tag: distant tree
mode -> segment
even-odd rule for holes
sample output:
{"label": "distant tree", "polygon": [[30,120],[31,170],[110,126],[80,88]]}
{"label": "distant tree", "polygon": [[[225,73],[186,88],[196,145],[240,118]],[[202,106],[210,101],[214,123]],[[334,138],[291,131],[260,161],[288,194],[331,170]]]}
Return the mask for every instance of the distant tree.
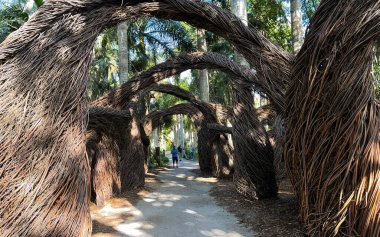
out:
{"label": "distant tree", "polygon": [[[209,78],[208,71],[207,69],[203,69],[198,71],[199,82],[199,86],[200,96],[201,100],[205,102],[209,102],[210,100],[209,87]],[[197,47],[198,51],[203,52],[207,52],[207,50],[206,31],[203,29],[198,29],[197,32]]]}
{"label": "distant tree", "polygon": [[301,0],[290,0],[291,16],[292,37],[293,45],[293,51],[294,53],[298,53],[303,43],[303,38],[302,21],[301,4]]}
{"label": "distant tree", "polygon": [[[185,28],[181,23],[170,20],[160,20],[153,18],[130,21],[128,27],[123,26],[127,31],[127,35],[124,34],[121,40],[125,44],[121,48],[118,36],[119,31],[115,28],[111,28],[105,31],[98,37],[98,41],[94,49],[94,59],[92,63],[90,77],[91,75],[89,96],[92,100],[115,87],[127,78],[154,65],[159,61],[166,59],[176,54],[176,51],[190,51],[194,48]],[[128,72],[128,75],[124,75],[120,79],[120,69],[124,72]],[[120,49],[123,51],[121,59],[120,57]],[[125,49],[125,45],[128,45],[127,50]]]}
{"label": "distant tree", "polygon": [[302,0],[302,13],[303,21],[307,24],[308,24],[312,16],[316,10],[320,2],[320,0]]}
{"label": "distant tree", "polygon": [[128,79],[128,63],[129,59],[128,52],[128,27],[129,23],[127,22],[123,22],[118,24],[117,29],[118,40],[119,58],[119,65],[118,63],[119,69],[119,73],[120,83],[125,83]]}

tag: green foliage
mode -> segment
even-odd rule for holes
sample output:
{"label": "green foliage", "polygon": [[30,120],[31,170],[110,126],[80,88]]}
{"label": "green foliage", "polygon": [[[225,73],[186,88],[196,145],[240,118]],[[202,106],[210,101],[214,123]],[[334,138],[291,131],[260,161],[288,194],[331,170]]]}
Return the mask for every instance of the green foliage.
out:
{"label": "green foliage", "polygon": [[[183,24],[170,20],[161,20],[151,18],[147,19],[140,19],[130,22],[128,29],[128,36],[129,58],[130,62],[129,66],[129,76],[131,77],[137,73],[153,66],[164,59],[164,60],[174,55],[176,50],[184,51],[193,49],[191,41]],[[90,72],[90,85],[89,96],[92,101],[106,92],[118,86],[119,82],[118,77],[118,45],[117,30],[115,26],[103,32],[98,38],[94,50],[94,58]]]}
{"label": "green foliage", "polygon": [[217,70],[211,70],[209,71],[210,77],[209,76],[210,94],[210,100],[215,103],[218,103],[226,105],[231,105],[232,103],[232,90],[231,85],[230,85],[228,76],[224,73]]}
{"label": "green foliage", "polygon": [[[185,147],[187,148],[184,149],[186,154],[187,159],[190,159],[190,152],[189,148]],[[198,160],[198,149],[194,148],[194,160]]]}
{"label": "green foliage", "polygon": [[131,23],[128,32],[128,43],[130,50],[130,63],[131,65],[130,72],[134,74],[144,70],[156,64],[160,61],[165,60],[175,55],[177,51],[191,51],[194,47],[185,27],[181,23],[171,20],[164,20],[152,18],[147,19],[139,19]]}
{"label": "green foliage", "polygon": [[[149,107],[153,110],[160,109],[165,109],[177,104],[182,103],[186,103],[186,101],[184,101],[172,95],[167,94],[155,93],[154,94],[154,104]],[[160,126],[164,135],[169,135],[170,132],[175,122],[172,116],[168,116],[170,117],[166,117],[160,121]],[[189,85],[187,84],[186,80],[180,80],[179,76],[176,76],[172,79],[176,85],[182,88],[187,90],[189,89]]]}
{"label": "green foliage", "polygon": [[[166,157],[164,153],[160,153],[160,157],[159,157],[161,165],[162,166],[167,166],[169,162],[169,158]],[[153,156],[151,157],[150,157],[148,166],[151,170],[151,168],[155,168],[159,166],[159,163],[158,165],[156,158],[155,160]],[[151,154],[154,154],[152,151]]]}
{"label": "green foliage", "polygon": [[308,25],[312,16],[316,10],[320,2],[320,0],[303,0],[302,3],[303,21],[306,24],[304,25]]}
{"label": "green foliage", "polygon": [[118,66],[117,62],[118,58],[118,47],[115,39],[117,39],[117,31],[115,27],[113,27],[103,32],[97,39],[94,49],[94,57],[90,71],[90,84],[89,97],[92,101],[97,98],[106,92],[117,87],[118,85]]}
{"label": "green foliage", "polygon": [[376,97],[379,101],[380,99],[380,78],[379,76],[375,78],[375,84],[374,82],[375,88]]}
{"label": "green foliage", "polygon": [[193,129],[193,123],[191,119],[192,118],[186,115],[184,117],[184,129],[189,131]]}
{"label": "green foliage", "polygon": [[228,56],[232,58],[234,51],[232,45],[227,41],[223,38],[211,32],[207,31],[206,34],[206,40],[208,47],[208,51],[221,53],[222,54]]}
{"label": "green foliage", "polygon": [[29,17],[28,13],[32,13],[35,11],[43,4],[44,0],[35,0],[34,5],[30,12],[26,12],[25,8],[26,0],[16,0],[12,1],[8,1],[0,2],[0,43],[5,40],[8,35],[19,28],[27,21]]}
{"label": "green foliage", "polygon": [[167,165],[169,162],[169,158],[167,157],[163,154],[162,153],[160,157],[161,161],[161,162],[163,165]]}
{"label": "green foliage", "polygon": [[209,2],[212,3],[222,8],[226,9],[230,9],[231,3],[231,1],[229,0],[209,0],[205,2]]}
{"label": "green foliage", "polygon": [[24,4],[20,2],[18,2],[13,4],[2,6],[2,7],[0,11],[0,43],[5,40],[6,37],[12,32],[18,29],[22,24],[28,20],[28,14],[24,12]]}
{"label": "green foliage", "polygon": [[37,7],[43,6],[42,5],[44,2],[44,0],[34,0],[35,3]]}
{"label": "green foliage", "polygon": [[284,8],[283,4],[281,0],[247,0],[248,20],[250,25],[261,31],[265,36],[273,42],[279,45],[283,48],[288,51],[292,51],[291,40],[291,28],[286,16],[286,12]]}

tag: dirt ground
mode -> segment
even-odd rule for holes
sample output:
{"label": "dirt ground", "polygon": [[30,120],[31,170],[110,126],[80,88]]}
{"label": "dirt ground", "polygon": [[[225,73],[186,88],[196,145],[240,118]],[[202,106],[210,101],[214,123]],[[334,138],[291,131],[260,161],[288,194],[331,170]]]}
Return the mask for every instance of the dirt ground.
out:
{"label": "dirt ground", "polygon": [[179,236],[188,237],[236,237],[257,236],[255,232],[241,225],[236,217],[225,209],[217,204],[214,198],[210,195],[210,191],[218,180],[212,177],[201,177],[191,172],[194,169],[199,169],[198,163],[193,161],[181,161],[179,168],[161,170],[157,176],[153,175],[147,182],[147,189],[137,190],[121,196],[112,200],[103,207],[99,208],[93,206],[92,215],[94,227],[93,236],[118,237],[175,237]]}
{"label": "dirt ground", "polygon": [[[191,169],[189,173],[184,174],[175,172],[173,175],[174,180],[183,179],[188,181],[178,181],[186,185],[185,190],[192,186],[199,188],[200,184],[205,182],[212,186],[208,191],[215,203],[236,217],[236,224],[244,226],[253,232],[246,236],[278,237],[303,237],[302,228],[297,218],[297,208],[290,182],[286,180],[281,182],[278,198],[269,200],[249,200],[239,195],[235,190],[232,180],[228,179],[219,180],[209,177],[201,177],[199,169]],[[150,196],[163,187],[165,183],[159,179],[157,174],[161,171],[161,175],[168,172],[167,168],[150,172],[146,178],[146,186],[141,189],[130,191],[114,198],[103,207],[99,208],[95,204],[91,204],[91,213],[93,221],[93,237],[111,237],[134,236],[141,236],[141,233],[146,233],[143,236],[154,236],[160,231],[154,224],[138,221],[142,224],[137,227],[131,226],[126,227],[132,230],[131,234],[126,235],[120,231],[120,226],[136,223],[136,218],[138,219],[147,214],[151,209],[143,209],[139,207],[138,202],[145,199],[150,199]],[[216,234],[209,231],[204,235],[208,236],[231,236],[225,234],[219,235],[220,230]],[[200,212],[210,205],[210,200],[207,205],[197,211]],[[179,204],[182,208],[188,201]],[[133,234],[133,230],[137,231],[135,235]],[[191,172],[195,178],[191,178]],[[164,210],[156,210],[161,213]],[[156,199],[157,205],[160,200]]]}
{"label": "dirt ground", "polygon": [[235,215],[239,219],[240,223],[254,231],[260,236],[265,237],[302,237],[303,235],[302,227],[298,221],[297,212],[297,208],[294,194],[290,182],[287,180],[283,180],[280,185],[278,198],[267,200],[250,200],[240,195],[235,191],[233,183],[231,179],[219,180],[211,190],[211,194],[217,201],[218,205],[222,206]]}
{"label": "dirt ground", "polygon": [[[161,184],[156,174],[165,169],[156,169],[147,173],[145,181],[146,183],[145,187],[123,193],[120,196],[113,198],[105,204],[105,207],[98,207],[93,203],[90,204],[92,221],[93,226],[92,235],[94,237],[119,237],[121,236],[117,230],[112,227],[123,221],[131,219],[134,215],[134,208],[139,200],[140,200],[146,196]],[[106,213],[113,210],[119,210],[111,216]]]}

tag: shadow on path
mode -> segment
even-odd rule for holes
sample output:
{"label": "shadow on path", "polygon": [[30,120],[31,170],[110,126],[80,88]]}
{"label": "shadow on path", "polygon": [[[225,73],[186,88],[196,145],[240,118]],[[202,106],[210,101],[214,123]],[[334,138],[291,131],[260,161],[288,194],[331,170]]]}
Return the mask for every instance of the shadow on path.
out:
{"label": "shadow on path", "polygon": [[[197,163],[192,161],[182,160],[178,169],[167,169],[159,173],[160,185],[138,202],[136,206],[122,207],[115,208],[107,205],[93,215],[95,220],[99,222],[99,218],[111,218],[107,225],[114,230],[113,235],[106,235],[107,227],[92,236],[98,236],[165,237],[200,237],[204,236],[209,237],[230,237],[255,236],[255,234],[238,224],[238,220],[231,214],[216,204],[214,199],[208,194],[212,184],[218,181],[214,178],[207,178],[197,177],[191,170],[199,168]],[[112,221],[112,216],[116,218]]]}

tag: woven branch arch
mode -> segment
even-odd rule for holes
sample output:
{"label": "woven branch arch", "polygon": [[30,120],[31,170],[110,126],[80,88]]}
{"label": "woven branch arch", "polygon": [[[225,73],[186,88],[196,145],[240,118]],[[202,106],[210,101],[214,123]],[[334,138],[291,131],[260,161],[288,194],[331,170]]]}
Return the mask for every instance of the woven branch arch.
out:
{"label": "woven branch arch", "polygon": [[[123,108],[134,95],[154,84],[166,78],[180,73],[191,68],[200,68],[215,67],[229,74],[230,76],[230,81],[235,89],[236,95],[238,95],[239,103],[252,109],[242,110],[245,113],[236,112],[234,117],[236,122],[236,127],[240,129],[235,131],[235,137],[234,141],[240,148],[239,153],[236,157],[236,161],[241,160],[238,164],[242,166],[249,166],[250,170],[243,170],[237,173],[236,180],[238,191],[246,196],[264,198],[276,196],[277,192],[277,186],[275,176],[273,150],[265,130],[258,120],[252,104],[252,93],[253,85],[260,85],[264,89],[266,81],[258,80],[256,72],[248,69],[241,70],[238,65],[218,54],[210,53],[195,53],[181,55],[141,73],[116,89],[93,102],[94,105],[109,106]],[[278,114],[282,114],[281,106],[274,101],[273,106],[278,108]],[[243,98],[240,94],[240,89],[245,91]],[[202,166],[202,159],[200,159],[203,172],[207,166]],[[259,188],[259,193],[255,193],[257,188]],[[245,131],[253,131],[248,134]],[[239,106],[237,102],[235,106]]]}
{"label": "woven branch arch", "polygon": [[[368,236],[379,236],[378,186],[379,129],[379,106],[372,93],[370,77],[370,48],[373,38],[378,35],[378,1],[322,1],[320,9],[314,18],[305,44],[290,75],[293,57],[272,44],[260,34],[244,25],[232,14],[206,3],[186,0],[146,1],[125,1],[128,5],[122,5],[121,1],[89,0],[56,0],[46,2],[32,18],[17,31],[10,35],[0,46],[0,162],[1,172],[0,189],[6,191],[0,193],[0,229],[4,235],[37,236],[87,236],[91,229],[88,204],[90,175],[89,162],[85,157],[85,133],[87,118],[87,103],[85,98],[92,47],[96,37],[103,29],[127,19],[148,16],[184,20],[198,27],[203,27],[228,39],[256,70],[258,77],[266,80],[283,92],[293,77],[287,95],[286,136],[286,149],[285,156],[302,208],[302,216],[310,232],[321,236],[350,234]],[[324,173],[321,165],[338,171]],[[310,177],[319,177],[316,190]],[[333,203],[345,203],[344,208],[336,207]],[[346,177],[341,186],[337,178]],[[346,167],[344,176],[338,167]],[[343,198],[337,195],[337,190],[341,191]],[[66,218],[57,219],[57,213]],[[356,200],[348,199],[350,193]],[[326,120],[328,126],[319,123]],[[326,82],[334,82],[328,87]],[[338,131],[335,136],[330,131]],[[335,184],[329,186],[320,183]],[[348,91],[351,87],[355,93]],[[358,155],[363,158],[355,159]]]}
{"label": "woven branch arch", "polygon": [[222,125],[215,123],[208,123],[207,126],[208,129],[214,130],[218,132],[223,133],[232,134],[232,127],[227,127],[229,126]]}
{"label": "woven branch arch", "polygon": [[[275,176],[274,161],[274,154],[267,134],[260,122],[253,107],[252,84],[241,78],[236,78],[231,80],[233,85],[235,97],[234,102],[234,124],[233,128],[234,142],[235,146],[239,148],[235,159],[238,163],[236,168],[237,172],[234,180],[238,191],[246,196],[253,198],[263,198],[272,197],[277,195],[277,188]],[[191,102],[198,107],[206,118],[207,123],[214,122],[220,122],[213,116],[207,103],[202,102],[193,96],[191,93],[176,86],[168,85],[153,84],[140,91],[141,95],[153,90],[171,94]],[[201,155],[200,160],[201,170],[204,171],[208,168],[206,159],[205,161]],[[223,136],[223,140],[217,139],[212,146],[215,147],[222,142],[227,144],[227,140]],[[207,145],[204,149],[200,149],[200,154],[211,154],[205,149],[211,145],[206,143]],[[220,170],[217,165],[213,165],[216,170]],[[213,133],[212,137],[221,135]],[[217,164],[217,162],[212,162],[211,164]],[[212,173],[216,174],[214,168]],[[226,162],[223,162],[225,167]],[[209,159],[213,161],[216,159]]]}
{"label": "woven branch arch", "polygon": [[[192,116],[194,121],[196,122],[198,137],[201,137],[198,143],[199,159],[200,168],[203,173],[210,173],[216,177],[222,177],[230,175],[232,160],[232,152],[227,140],[225,134],[217,133],[214,131],[208,131],[206,125],[208,123],[220,123],[227,120],[228,115],[232,115],[231,109],[221,105],[203,102],[196,98],[192,93],[177,86],[165,84],[158,84],[154,83],[142,90],[136,95],[137,97],[142,96],[151,91],[153,91],[170,94],[177,97],[190,102],[197,111],[201,112],[202,116]],[[148,135],[152,131],[146,131]],[[224,149],[219,149],[220,145]]]}
{"label": "woven branch arch", "polygon": [[[85,96],[88,79],[88,70],[91,59],[91,50],[98,34],[105,28],[125,20],[144,16],[173,17],[184,17],[185,8],[180,8],[188,4],[190,9],[197,9],[200,19],[209,18],[203,12],[211,14],[217,7],[192,1],[132,2],[128,5],[120,7],[120,1],[68,0],[47,1],[29,21],[18,30],[10,35],[0,46],[0,71],[5,72],[0,75],[1,88],[0,107],[2,111],[0,116],[2,136],[0,140],[1,161],[5,177],[12,177],[12,171],[21,167],[34,167],[30,169],[24,169],[18,180],[9,178],[1,180],[1,187],[27,187],[25,193],[16,192],[16,188],[9,188],[9,192],[0,194],[0,198],[4,201],[0,205],[2,220],[14,220],[0,222],[0,228],[5,235],[16,232],[22,235],[36,235],[47,236],[52,235],[85,236],[91,229],[88,203],[90,172],[89,161],[85,159],[85,134],[87,107]],[[241,26],[234,28],[247,31],[254,42],[265,42],[249,49],[254,52],[264,52],[252,59],[257,60],[256,72],[268,75],[273,71],[280,72],[288,56],[281,56],[277,66],[275,61],[276,55],[282,55],[283,51],[277,48],[258,33],[244,26],[238,21],[232,21]],[[209,22],[209,30],[221,33],[225,31],[218,15],[214,23]],[[61,213],[76,223],[71,225],[66,220],[56,221],[54,213]],[[273,62],[265,65],[261,55],[273,55]],[[268,46],[276,48],[274,55],[268,50]],[[54,201],[63,196],[64,204]],[[224,20],[233,15],[225,11]],[[36,212],[41,214],[36,218],[30,218]],[[17,129],[16,138],[13,134],[15,125]],[[193,16],[183,20],[193,21]],[[245,38],[237,37],[236,42]],[[20,212],[29,208],[30,212]],[[286,78],[281,75],[275,78]],[[28,189],[37,185],[38,188]],[[52,207],[44,210],[45,206]],[[63,172],[63,166],[67,172]]]}
{"label": "woven branch arch", "polygon": [[232,117],[232,112],[231,108],[217,104],[203,102],[193,95],[192,93],[177,86],[165,84],[158,84],[154,83],[139,92],[138,96],[142,96],[150,91],[153,91],[170,94],[177,97],[190,102],[198,110],[202,113],[202,119],[197,115],[198,119],[195,119],[198,135],[198,152],[199,156],[198,158],[201,171],[205,174],[211,174],[216,177],[223,177],[230,176],[233,163],[233,150],[229,143],[226,135],[215,130],[207,130],[207,123],[221,123]]}
{"label": "woven branch arch", "polygon": [[[119,22],[140,17],[151,16],[160,18],[177,20],[187,22],[199,28],[203,28],[221,36],[233,44],[237,51],[243,54],[252,67],[256,70],[258,77],[267,82],[274,94],[283,94],[289,81],[291,64],[294,60],[293,56],[271,42],[267,39],[259,32],[243,24],[240,19],[229,11],[208,3],[195,1],[186,0],[136,1],[114,1],[110,2],[105,0],[98,1],[90,0],[81,1],[75,0],[62,0],[49,2],[44,4],[31,20],[15,33],[14,33],[2,44],[7,46],[5,50],[0,50],[0,62],[4,61],[15,54],[22,49],[20,42],[29,42],[42,32],[50,29],[51,25],[58,20],[65,14],[72,14],[83,15],[91,24],[92,28],[106,28]],[[33,26],[34,31],[28,31],[29,25]],[[281,112],[285,108],[280,100]],[[23,38],[18,36],[23,34]]]}
{"label": "woven branch arch", "polygon": [[280,87],[283,91],[283,85],[280,85],[278,88],[272,89],[271,82],[259,77],[257,71],[246,68],[232,61],[219,53],[194,52],[194,53],[181,54],[163,63],[157,65],[137,75],[113,91],[104,95],[92,103],[93,105],[119,108],[123,108],[128,101],[130,101],[133,95],[153,84],[172,76],[177,75],[189,69],[217,69],[226,73],[232,78],[242,78],[230,83],[246,83],[247,81],[255,87],[255,89],[265,93],[278,113],[282,113],[283,109],[284,94],[281,92]]}
{"label": "woven branch arch", "polygon": [[[208,129],[207,125],[210,123],[218,123],[214,120],[210,120],[210,117],[205,114],[200,107],[194,104],[178,104],[166,109],[153,111],[144,118],[143,125],[147,134],[151,134],[154,128],[156,128],[162,118],[176,114],[185,114],[191,117],[197,130],[198,142],[199,163],[202,172],[207,174],[208,173],[220,178],[229,176],[231,175],[233,151],[232,147],[228,143],[227,137],[222,133]],[[212,110],[207,113],[213,113]]]}
{"label": "woven branch arch", "polygon": [[202,101],[195,96],[189,91],[177,86],[169,84],[160,84],[154,83],[139,92],[136,96],[139,97],[143,96],[151,91],[169,94],[181,99],[187,101],[192,104],[195,108],[201,112],[203,116],[208,120],[212,120],[220,123],[220,122],[224,121],[229,118],[232,114],[232,109],[227,106],[223,106],[223,105],[205,102]]}
{"label": "woven branch arch", "polygon": [[296,60],[292,73],[292,82],[287,95],[285,142],[284,151],[289,173],[301,207],[301,216],[306,226],[307,232],[312,236],[380,236],[380,116],[379,103],[375,98],[373,79],[371,74],[374,44],[380,33],[380,1],[350,1],[323,0],[312,19],[304,44]]}
{"label": "woven branch arch", "polygon": [[187,115],[191,117],[194,122],[199,127],[203,118],[203,113],[194,105],[190,103],[181,103],[183,104],[178,104],[173,106],[166,109],[159,109],[151,112],[145,116],[142,122],[145,131],[148,136],[152,135],[153,130],[159,126],[160,122],[164,117],[178,114]]}

